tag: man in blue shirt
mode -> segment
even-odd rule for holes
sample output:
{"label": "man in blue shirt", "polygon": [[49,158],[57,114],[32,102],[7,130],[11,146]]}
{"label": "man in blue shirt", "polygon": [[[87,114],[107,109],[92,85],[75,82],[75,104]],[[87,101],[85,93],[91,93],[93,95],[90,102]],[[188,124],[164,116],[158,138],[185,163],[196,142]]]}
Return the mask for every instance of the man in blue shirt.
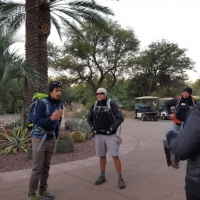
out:
{"label": "man in blue shirt", "polygon": [[[30,180],[29,187],[29,191],[27,200],[36,200],[36,193],[39,184],[39,195],[37,196],[47,199],[54,199],[54,195],[50,193],[47,189],[48,185],[47,182],[48,176],[49,178],[50,163],[53,153],[55,146],[55,141],[58,136],[60,124],[63,112],[62,107],[60,101],[62,90],[62,83],[59,81],[52,81],[49,85],[49,95],[45,101],[39,101],[35,110],[34,122],[34,126],[31,132],[32,136],[32,143],[33,161],[33,165]],[[47,112],[47,103],[50,109]]]}

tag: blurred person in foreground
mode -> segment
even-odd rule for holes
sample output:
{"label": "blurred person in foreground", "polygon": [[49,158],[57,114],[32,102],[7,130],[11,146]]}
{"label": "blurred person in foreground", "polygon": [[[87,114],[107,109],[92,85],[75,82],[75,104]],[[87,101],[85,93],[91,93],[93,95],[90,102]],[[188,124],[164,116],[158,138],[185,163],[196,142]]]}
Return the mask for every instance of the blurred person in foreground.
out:
{"label": "blurred person in foreground", "polygon": [[185,160],[188,159],[187,166],[185,181],[186,199],[189,200],[200,200],[200,103],[197,103],[189,112],[183,130],[182,129],[178,135],[174,130],[168,129],[168,131],[166,131],[166,137],[169,145],[174,154],[181,160]]}

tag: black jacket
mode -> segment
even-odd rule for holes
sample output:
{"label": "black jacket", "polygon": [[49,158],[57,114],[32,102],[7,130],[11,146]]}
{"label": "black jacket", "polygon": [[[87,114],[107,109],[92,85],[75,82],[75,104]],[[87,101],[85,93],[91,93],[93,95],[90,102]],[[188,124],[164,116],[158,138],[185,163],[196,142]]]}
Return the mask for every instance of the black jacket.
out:
{"label": "black jacket", "polygon": [[97,131],[97,133],[102,134],[106,134],[102,131],[107,131],[105,130],[109,128],[113,129],[112,134],[115,134],[117,129],[124,120],[123,116],[120,109],[116,103],[115,101],[111,100],[110,103],[112,113],[110,113],[114,115],[114,118],[112,117],[111,116],[104,107],[108,106],[107,105],[107,98],[106,100],[100,101],[97,103],[95,111],[94,110],[94,105],[96,104],[93,104],[89,112],[88,117],[88,123],[91,128],[94,127]]}
{"label": "black jacket", "polygon": [[189,111],[188,116],[184,128],[177,136],[174,131],[170,131],[166,136],[169,144],[173,152],[179,159],[184,160],[188,159],[186,175],[185,182],[186,182],[185,189],[192,194],[199,197],[200,199],[200,103],[198,103]]}
{"label": "black jacket", "polygon": [[[194,101],[190,95],[190,97],[185,99],[186,98],[180,97],[180,101],[178,98],[174,98],[169,100],[165,102],[165,107],[168,113],[169,114],[173,113],[171,112],[171,108],[172,106],[176,107],[175,110],[176,114],[176,118],[179,119],[179,120],[184,122],[186,118],[188,112],[190,108],[191,108],[197,103],[195,99]],[[177,104],[178,102],[178,106]]]}

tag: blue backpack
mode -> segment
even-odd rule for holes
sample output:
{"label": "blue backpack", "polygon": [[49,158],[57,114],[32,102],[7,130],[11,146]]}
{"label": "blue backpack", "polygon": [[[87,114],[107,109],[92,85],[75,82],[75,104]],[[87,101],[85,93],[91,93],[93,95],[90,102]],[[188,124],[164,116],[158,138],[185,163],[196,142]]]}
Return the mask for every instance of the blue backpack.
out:
{"label": "blue backpack", "polygon": [[38,93],[34,94],[34,95],[32,99],[32,102],[28,109],[27,110],[28,113],[27,118],[27,128],[31,131],[34,126],[34,118],[36,110],[36,108],[38,104],[39,101],[41,101],[45,103],[46,107],[46,113],[47,115],[50,111],[50,104],[48,100],[47,99],[48,95],[43,93]]}

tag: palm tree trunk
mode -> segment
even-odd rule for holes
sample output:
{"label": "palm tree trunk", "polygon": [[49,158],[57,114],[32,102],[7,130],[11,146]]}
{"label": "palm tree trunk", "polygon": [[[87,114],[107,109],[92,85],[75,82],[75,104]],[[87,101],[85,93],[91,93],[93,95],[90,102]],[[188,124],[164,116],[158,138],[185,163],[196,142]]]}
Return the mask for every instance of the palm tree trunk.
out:
{"label": "palm tree trunk", "polygon": [[47,37],[49,36],[44,36],[39,34],[39,40],[38,38],[39,42],[39,71],[41,75],[40,76],[40,84],[41,82],[40,92],[45,93],[47,93],[47,89],[48,75],[47,57]]}
{"label": "palm tree trunk", "polygon": [[47,40],[50,33],[50,27],[51,29],[50,22],[50,8],[47,2],[45,1],[43,1],[43,3],[39,5],[39,34],[38,38],[39,44],[39,71],[41,75],[41,77],[40,84],[41,82],[40,92],[47,93],[48,72],[47,46]]}
{"label": "palm tree trunk", "polygon": [[[26,0],[26,41],[25,46],[26,54],[26,58],[27,66],[28,64],[31,68],[38,69],[38,25],[39,5],[39,1],[37,0]],[[29,81],[26,79],[25,78],[24,95],[24,108],[23,117],[25,124],[27,120],[27,115],[26,111],[29,106],[31,103],[32,97],[38,90],[36,87],[32,86],[29,85]]]}

